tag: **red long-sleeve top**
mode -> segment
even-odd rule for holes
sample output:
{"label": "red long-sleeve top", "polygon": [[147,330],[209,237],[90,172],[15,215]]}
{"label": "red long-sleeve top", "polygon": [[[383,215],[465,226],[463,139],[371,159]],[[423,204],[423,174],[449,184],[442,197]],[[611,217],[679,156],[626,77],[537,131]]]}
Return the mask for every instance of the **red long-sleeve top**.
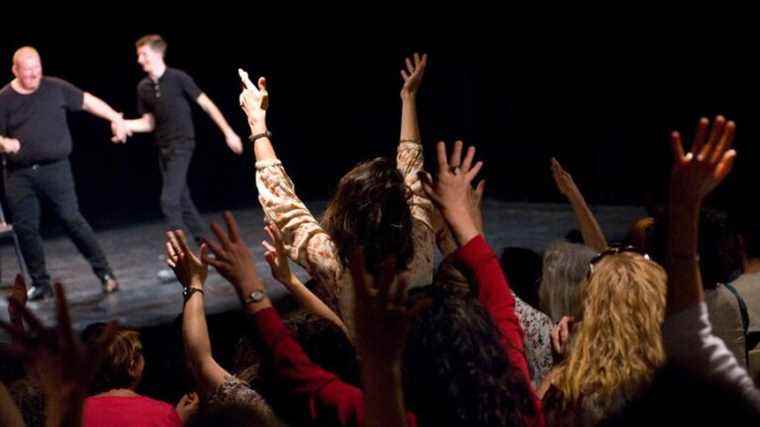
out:
{"label": "red long-sleeve top", "polygon": [[[308,417],[316,422],[346,426],[362,426],[365,416],[363,393],[359,388],[343,382],[334,374],[324,370],[311,361],[284,325],[275,309],[268,308],[255,313],[254,322],[265,350],[272,362],[273,374],[278,383],[295,400],[305,402]],[[451,255],[473,272],[479,290],[478,297],[493,319],[501,333],[506,357],[529,385],[530,379],[528,364],[524,352],[523,333],[514,310],[515,301],[496,255],[480,234]],[[531,397],[537,415],[526,419],[529,425],[544,426],[539,399],[533,393]],[[415,427],[417,423],[414,414],[407,412],[407,423],[409,427]]]}

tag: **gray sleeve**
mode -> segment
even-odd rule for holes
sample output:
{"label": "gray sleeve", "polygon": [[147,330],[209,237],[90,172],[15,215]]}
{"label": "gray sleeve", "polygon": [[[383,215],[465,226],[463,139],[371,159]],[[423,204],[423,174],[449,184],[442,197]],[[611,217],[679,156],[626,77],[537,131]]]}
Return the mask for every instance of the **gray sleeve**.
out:
{"label": "gray sleeve", "polygon": [[741,366],[722,340],[713,334],[710,322],[706,304],[702,303],[697,306],[691,307],[666,319],[663,325],[663,341],[669,361],[678,367],[697,374],[705,375],[710,379],[735,389],[741,393],[752,407],[760,411],[760,391],[756,387],[745,369]]}

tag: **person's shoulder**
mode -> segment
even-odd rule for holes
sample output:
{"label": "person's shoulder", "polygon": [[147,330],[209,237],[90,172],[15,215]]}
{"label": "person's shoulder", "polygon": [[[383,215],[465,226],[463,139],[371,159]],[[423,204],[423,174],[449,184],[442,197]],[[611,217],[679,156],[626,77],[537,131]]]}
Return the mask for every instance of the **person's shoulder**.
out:
{"label": "person's shoulder", "polygon": [[41,80],[41,86],[44,85],[59,87],[64,86],[75,86],[67,81],[61,78],[50,76],[43,76]]}
{"label": "person's shoulder", "polygon": [[176,78],[187,79],[191,79],[192,81],[192,78],[188,73],[183,70],[176,68],[171,67],[167,67],[166,72],[170,77]]}
{"label": "person's shoulder", "polygon": [[148,76],[145,76],[139,81],[137,87],[139,88],[137,89],[148,86],[153,84]]}
{"label": "person's shoulder", "polygon": [[12,88],[10,83],[5,84],[0,90],[0,97],[10,96],[15,93]]}

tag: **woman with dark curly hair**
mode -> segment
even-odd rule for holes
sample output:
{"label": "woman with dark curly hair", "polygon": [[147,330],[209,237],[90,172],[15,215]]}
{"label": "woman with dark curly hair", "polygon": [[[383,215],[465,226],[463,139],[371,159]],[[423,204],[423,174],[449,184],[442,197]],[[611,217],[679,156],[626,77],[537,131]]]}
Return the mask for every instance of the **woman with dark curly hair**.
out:
{"label": "woman with dark curly hair", "polygon": [[535,415],[530,400],[531,393],[530,386],[520,375],[519,371],[504,355],[499,329],[484,306],[471,295],[464,296],[454,293],[442,286],[429,286],[422,289],[414,298],[432,298],[431,307],[420,315],[414,322],[407,340],[404,356],[404,385],[409,409],[419,416],[419,425],[442,426],[515,426],[524,425],[523,417],[530,414]]}

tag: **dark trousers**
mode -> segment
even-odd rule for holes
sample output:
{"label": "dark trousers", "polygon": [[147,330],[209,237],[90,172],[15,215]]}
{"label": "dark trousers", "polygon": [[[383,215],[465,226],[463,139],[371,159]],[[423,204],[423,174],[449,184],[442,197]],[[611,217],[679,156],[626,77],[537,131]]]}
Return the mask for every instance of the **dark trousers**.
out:
{"label": "dark trousers", "polygon": [[101,280],[106,275],[113,275],[104,253],[97,241],[94,232],[79,210],[74,181],[68,159],[52,163],[32,166],[18,169],[10,168],[6,180],[6,193],[14,228],[17,233],[24,258],[34,285],[38,286],[50,283],[50,276],[46,268],[43,244],[39,231],[40,215],[40,199],[50,206],[55,215],[62,223],[66,232],[82,255],[88,260],[94,272]]}
{"label": "dark trousers", "polygon": [[159,162],[163,183],[160,201],[161,209],[166,221],[168,230],[182,229],[186,234],[188,238],[194,237],[197,242],[206,237],[206,226],[191,198],[190,190],[187,184],[187,176],[194,149],[194,142],[187,142],[167,147],[161,147],[159,157]]}

